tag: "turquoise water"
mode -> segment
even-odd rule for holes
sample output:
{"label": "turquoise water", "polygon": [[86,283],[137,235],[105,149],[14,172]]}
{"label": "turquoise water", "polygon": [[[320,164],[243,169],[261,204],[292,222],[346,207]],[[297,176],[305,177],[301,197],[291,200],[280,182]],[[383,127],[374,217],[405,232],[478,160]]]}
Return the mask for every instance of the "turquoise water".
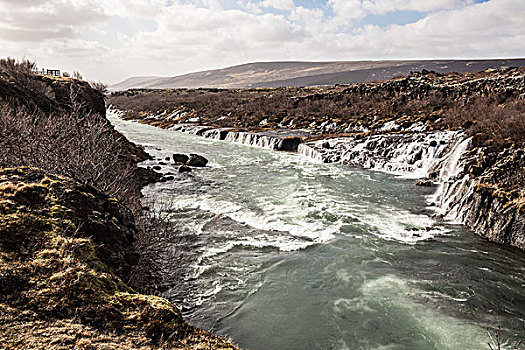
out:
{"label": "turquoise water", "polygon": [[525,253],[484,241],[462,226],[433,222],[425,197],[432,193],[432,189],[414,186],[415,181],[339,165],[316,164],[295,154],[283,153],[228,143],[122,121],[112,117],[112,122],[132,141],[145,145],[147,151],[158,159],[146,163],[154,166],[173,153],[198,153],[210,159],[210,167],[179,175],[171,164],[161,165],[164,173],[174,173],[175,180],[152,185],[145,189],[146,195],[156,197],[156,206],[173,220],[175,228],[158,239],[156,246],[159,253],[158,265],[166,289],[165,296],[182,307],[185,317],[193,324],[230,337],[244,349],[488,349],[485,328],[501,326],[503,338],[510,343],[525,335]]}

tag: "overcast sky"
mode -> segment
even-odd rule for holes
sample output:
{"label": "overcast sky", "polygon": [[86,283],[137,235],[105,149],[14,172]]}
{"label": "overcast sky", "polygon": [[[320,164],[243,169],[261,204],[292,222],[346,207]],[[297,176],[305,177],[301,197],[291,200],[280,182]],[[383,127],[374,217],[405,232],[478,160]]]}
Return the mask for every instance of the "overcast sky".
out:
{"label": "overcast sky", "polygon": [[257,61],[296,60],[322,61],[331,60],[430,58],[492,58],[525,57],[525,0],[59,0],[0,0],[0,56],[24,57],[36,60],[41,67],[80,71],[87,78],[113,83],[131,76],[144,75],[172,76],[184,73]]}

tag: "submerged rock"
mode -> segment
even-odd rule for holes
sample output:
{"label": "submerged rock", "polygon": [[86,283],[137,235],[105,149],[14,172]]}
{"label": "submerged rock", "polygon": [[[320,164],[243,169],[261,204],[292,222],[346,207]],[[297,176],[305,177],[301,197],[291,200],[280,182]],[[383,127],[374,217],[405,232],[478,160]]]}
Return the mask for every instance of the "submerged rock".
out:
{"label": "submerged rock", "polygon": [[179,173],[190,172],[192,171],[190,167],[185,165],[181,165],[178,170]]}

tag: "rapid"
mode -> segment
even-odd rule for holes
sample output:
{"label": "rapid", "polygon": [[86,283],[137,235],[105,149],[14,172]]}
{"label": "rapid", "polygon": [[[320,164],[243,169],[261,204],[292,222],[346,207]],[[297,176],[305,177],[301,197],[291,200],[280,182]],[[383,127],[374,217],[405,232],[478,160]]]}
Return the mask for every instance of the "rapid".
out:
{"label": "rapid", "polygon": [[[525,336],[525,253],[485,241],[463,226],[433,219],[436,210],[428,206],[428,198],[435,196],[436,188],[416,187],[414,179],[337,164],[323,164],[295,153],[279,152],[186,134],[121,120],[110,112],[108,117],[118,130],[133,142],[143,145],[155,159],[145,162],[144,166],[160,165],[163,173],[172,174],[173,180],[149,185],[143,190],[146,197],[155,197],[155,209],[173,221],[173,230],[163,235],[155,242],[158,253],[157,263],[164,288],[164,296],[180,306],[186,319],[192,324],[232,338],[243,349],[488,349],[486,328],[500,328],[505,347]],[[194,170],[191,174],[179,174],[171,161],[163,161],[174,153],[197,153],[210,159],[209,167]]]}

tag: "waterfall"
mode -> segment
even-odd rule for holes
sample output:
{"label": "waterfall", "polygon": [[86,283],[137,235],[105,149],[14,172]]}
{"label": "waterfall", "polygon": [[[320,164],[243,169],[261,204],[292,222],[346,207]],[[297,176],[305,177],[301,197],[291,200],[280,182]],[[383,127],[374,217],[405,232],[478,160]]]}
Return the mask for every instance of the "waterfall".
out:
{"label": "waterfall", "polygon": [[333,163],[343,163],[414,179],[431,177],[434,182],[438,185],[435,193],[427,198],[429,202],[436,206],[438,213],[444,216],[448,220],[464,221],[468,207],[467,202],[473,192],[473,184],[468,175],[463,174],[467,160],[461,158],[471,145],[471,138],[466,138],[462,132],[450,131],[436,131],[405,134],[396,134],[376,135],[361,139],[348,137],[314,141],[299,145],[298,153],[318,162]]}
{"label": "waterfall", "polygon": [[472,192],[474,184],[470,180],[468,174],[464,174],[465,162],[460,159],[470,146],[472,138],[467,138],[456,142],[449,154],[445,157],[441,163],[438,179],[439,184],[435,194],[429,197],[429,200],[436,204],[440,211],[440,214],[444,215],[449,220],[458,220],[458,222],[462,222],[465,206],[465,202]]}
{"label": "waterfall", "polygon": [[463,175],[466,161],[461,158],[471,145],[471,138],[466,138],[462,131],[418,131],[423,129],[413,130],[409,133],[395,133],[369,136],[364,138],[345,137],[319,140],[303,143],[299,138],[306,135],[305,130],[272,130],[256,132],[238,131],[226,128],[217,128],[192,124],[177,124],[171,129],[209,138],[276,150],[294,151],[305,157],[321,163],[342,163],[413,179],[430,178],[437,184],[436,192],[427,199],[436,208],[438,213],[448,220],[464,222],[468,209],[468,201],[474,190],[474,185],[467,174]]}
{"label": "waterfall", "polygon": [[229,132],[226,136],[225,140],[228,141],[241,144],[259,147],[272,149],[273,150],[280,150],[280,145],[281,139],[267,135],[259,133],[243,132]]}
{"label": "waterfall", "polygon": [[373,170],[385,172],[409,178],[423,178],[428,176],[431,169],[439,162],[448,157],[452,144],[463,138],[461,132],[443,131],[427,132],[404,134],[398,134],[376,135],[361,139],[349,137],[307,142],[299,147],[298,152],[304,156],[328,163],[340,162]]}

